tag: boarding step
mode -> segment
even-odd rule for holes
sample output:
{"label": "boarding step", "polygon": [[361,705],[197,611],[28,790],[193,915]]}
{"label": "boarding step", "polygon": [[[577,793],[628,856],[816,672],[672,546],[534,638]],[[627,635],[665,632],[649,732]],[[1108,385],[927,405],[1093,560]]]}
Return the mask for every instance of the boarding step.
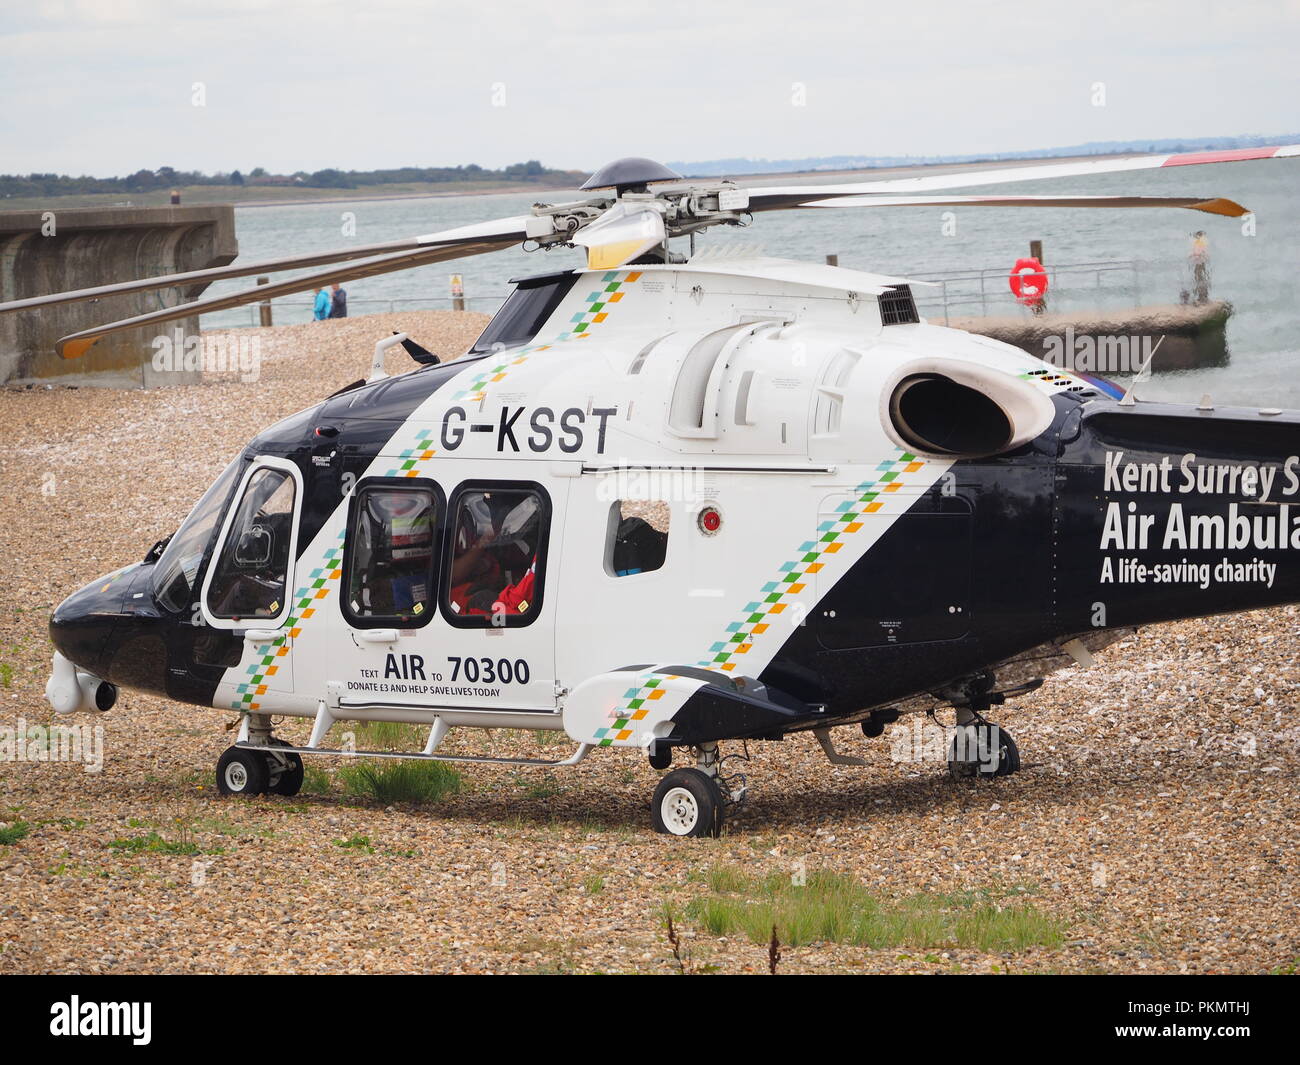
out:
{"label": "boarding step", "polygon": [[[330,755],[346,758],[383,758],[514,765],[523,766],[567,766],[576,764],[585,758],[592,745],[588,743],[579,744],[573,754],[563,759],[545,759],[435,753],[453,727],[485,727],[477,725],[454,725],[441,717],[433,717],[428,737],[422,752],[365,751],[361,750],[324,748],[322,744],[331,727],[340,720],[356,720],[347,715],[348,707],[342,706],[331,709],[323,700],[318,702],[311,735],[305,746],[271,746],[254,742],[251,730],[251,715],[245,714],[234,746],[238,748],[304,755]],[[367,716],[366,720],[384,720],[403,721],[402,717],[376,718]],[[558,721],[560,714],[546,714],[547,718]],[[400,713],[408,708],[388,707]]]}
{"label": "boarding step", "polygon": [[237,742],[234,746],[238,748],[271,752],[276,754],[325,755],[347,758],[388,758],[393,759],[498,764],[524,766],[568,766],[576,764],[584,759],[591,749],[591,744],[579,744],[573,754],[564,759],[517,758],[482,755],[471,755],[330,749],[313,746],[268,746],[247,742]]}

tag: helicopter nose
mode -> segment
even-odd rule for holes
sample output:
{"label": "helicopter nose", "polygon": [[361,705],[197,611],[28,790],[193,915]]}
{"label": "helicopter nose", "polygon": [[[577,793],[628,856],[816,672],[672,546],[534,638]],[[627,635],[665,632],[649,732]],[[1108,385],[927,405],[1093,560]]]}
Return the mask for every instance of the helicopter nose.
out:
{"label": "helicopter nose", "polygon": [[75,665],[92,673],[102,671],[111,635],[116,624],[123,614],[123,605],[137,575],[135,565],[100,578],[68,596],[52,613],[49,628],[50,638],[58,652]]}

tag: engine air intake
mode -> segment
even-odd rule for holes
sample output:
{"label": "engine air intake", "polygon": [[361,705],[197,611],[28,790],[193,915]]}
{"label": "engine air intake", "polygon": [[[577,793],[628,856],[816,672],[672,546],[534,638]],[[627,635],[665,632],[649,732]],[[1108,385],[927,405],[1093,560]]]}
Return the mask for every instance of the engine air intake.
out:
{"label": "engine air intake", "polygon": [[1013,427],[1005,412],[992,398],[977,390],[938,374],[916,374],[905,379],[895,388],[890,400],[890,416],[896,430],[909,445],[925,453],[964,456],[991,455],[1003,450],[1012,439]]}

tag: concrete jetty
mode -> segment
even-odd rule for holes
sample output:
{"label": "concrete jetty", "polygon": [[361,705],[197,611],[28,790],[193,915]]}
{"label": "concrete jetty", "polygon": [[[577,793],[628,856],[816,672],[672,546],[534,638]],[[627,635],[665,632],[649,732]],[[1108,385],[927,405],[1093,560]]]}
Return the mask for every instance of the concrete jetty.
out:
{"label": "concrete jetty", "polygon": [[1061,367],[1106,376],[1137,372],[1150,353],[1152,373],[1218,367],[1228,364],[1227,323],[1232,314],[1232,304],[1216,299],[1204,304],[1175,303],[1083,313],[1076,311],[953,319],[949,325],[1008,343]]}
{"label": "concrete jetty", "polygon": [[1150,364],[1153,373],[1223,366],[1230,360],[1225,331],[1233,306],[1223,300],[1199,304],[1149,305],[1088,313],[1074,312],[955,318],[949,322],[950,326],[1003,341],[1061,367],[1108,375],[1120,375],[1138,370],[1147,353],[1155,352]]}
{"label": "concrete jetty", "polygon": [[[239,253],[232,205],[78,208],[0,212],[0,302],[146,277],[229,265]],[[69,333],[194,299],[208,286],[201,284],[155,292],[129,293],[86,302],[0,316],[0,384],[65,384],[137,387],[198,382],[201,372],[169,368],[159,373],[152,367],[153,341],[162,330],[157,326],[108,336],[79,359],[65,360],[54,354],[55,341]],[[168,335],[180,327],[188,336],[199,332],[195,316],[165,326]]]}

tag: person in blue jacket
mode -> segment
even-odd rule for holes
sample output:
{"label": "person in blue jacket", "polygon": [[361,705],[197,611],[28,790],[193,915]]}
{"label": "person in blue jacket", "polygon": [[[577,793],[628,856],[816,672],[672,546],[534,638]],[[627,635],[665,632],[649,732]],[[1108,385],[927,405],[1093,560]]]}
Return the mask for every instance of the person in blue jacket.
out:
{"label": "person in blue jacket", "polygon": [[328,291],[323,289],[313,289],[314,302],[313,311],[313,318],[316,320],[322,320],[328,318],[330,314],[332,303]]}

